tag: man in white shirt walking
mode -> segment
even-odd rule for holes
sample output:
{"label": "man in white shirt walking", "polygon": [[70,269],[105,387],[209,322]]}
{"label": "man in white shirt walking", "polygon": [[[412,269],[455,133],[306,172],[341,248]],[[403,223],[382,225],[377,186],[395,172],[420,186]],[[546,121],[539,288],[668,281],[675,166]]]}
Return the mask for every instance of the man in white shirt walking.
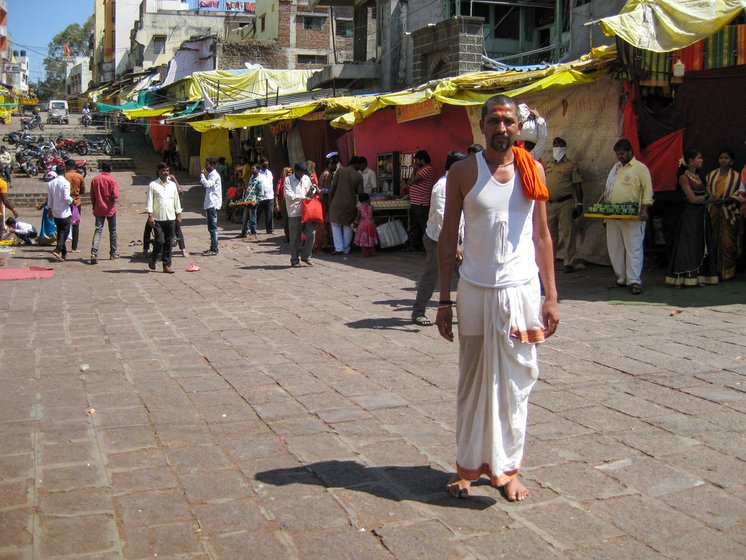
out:
{"label": "man in white shirt walking", "polygon": [[284,193],[287,209],[290,244],[291,266],[295,267],[299,266],[299,251],[302,232],[306,236],[302,259],[304,263],[311,265],[310,258],[315,239],[316,222],[310,222],[302,225],[304,200],[313,196],[314,188],[307,174],[307,168],[304,162],[294,164],[294,173],[288,176],[284,182]]}
{"label": "man in white shirt walking", "polygon": [[429,210],[429,214],[423,242],[426,252],[425,266],[417,286],[416,298],[412,313],[412,321],[419,326],[431,326],[432,322],[427,318],[425,312],[429,301],[434,291],[438,277],[438,241],[443,222],[446,196],[446,182],[449,170],[452,164],[466,158],[466,155],[458,151],[451,151],[447,156],[445,166],[446,174],[436,182],[432,189]]}
{"label": "man in white shirt walking", "polygon": [[65,165],[60,164],[56,168],[57,176],[52,179],[48,184],[48,194],[47,203],[49,216],[53,218],[57,229],[57,241],[55,250],[52,252],[52,256],[58,261],[65,261],[67,252],[66,245],[67,238],[71,227],[71,205],[73,201],[70,191],[70,184],[64,176],[66,169]]}
{"label": "man in white shirt walking", "polygon": [[213,256],[217,255],[219,251],[218,244],[218,212],[222,205],[222,189],[221,178],[216,168],[217,162],[217,158],[207,158],[205,168],[202,172],[200,180],[205,189],[204,208],[207,219],[207,225],[210,236],[210,248],[202,253],[203,256]]}
{"label": "man in white shirt walking", "polygon": [[265,216],[265,230],[267,234],[272,234],[274,229],[274,190],[273,175],[271,171],[268,167],[268,161],[265,157],[260,160],[260,167],[258,176],[262,183],[263,190],[260,198],[257,204],[257,223],[263,212]]}
{"label": "man in white shirt walking", "polygon": [[148,266],[151,270],[155,270],[157,260],[161,259],[163,263],[163,272],[172,274],[171,263],[172,248],[175,235],[176,223],[181,221],[182,208],[180,202],[177,185],[169,177],[169,166],[165,163],[159,163],[157,167],[158,180],[152,181],[149,185],[146,207],[148,218],[148,223],[153,230],[155,237],[153,249],[148,262]]}

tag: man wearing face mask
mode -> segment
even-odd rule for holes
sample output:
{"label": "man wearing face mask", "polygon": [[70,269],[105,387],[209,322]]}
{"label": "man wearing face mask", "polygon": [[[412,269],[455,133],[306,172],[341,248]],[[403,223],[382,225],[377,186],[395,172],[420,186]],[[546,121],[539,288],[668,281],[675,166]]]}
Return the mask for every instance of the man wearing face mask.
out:
{"label": "man wearing face mask", "polygon": [[576,163],[567,157],[567,142],[563,139],[557,136],[553,141],[553,157],[547,162],[545,172],[550,197],[546,205],[548,226],[553,240],[555,256],[562,248],[564,256],[564,263],[563,272],[570,273],[585,266],[576,262],[576,241],[575,220],[582,214],[583,208],[582,180]]}

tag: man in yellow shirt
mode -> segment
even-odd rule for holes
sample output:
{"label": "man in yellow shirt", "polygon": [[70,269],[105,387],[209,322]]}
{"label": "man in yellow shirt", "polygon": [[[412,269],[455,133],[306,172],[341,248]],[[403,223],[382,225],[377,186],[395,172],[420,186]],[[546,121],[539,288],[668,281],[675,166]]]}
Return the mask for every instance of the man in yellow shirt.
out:
{"label": "man in yellow shirt", "polygon": [[643,262],[643,245],[649,209],[653,202],[653,191],[650,173],[646,166],[634,158],[631,143],[626,139],[621,139],[613,146],[618,161],[609,174],[604,195],[605,201],[611,203],[638,203],[640,209],[639,220],[617,219],[606,219],[607,249],[617,280],[611,287],[620,287],[627,286],[633,295],[642,294],[642,285],[641,278]]}
{"label": "man in yellow shirt", "polygon": [[0,234],[4,233],[4,227],[5,221],[4,208],[8,208],[14,215],[17,218],[19,215],[15,208],[9,199],[7,195],[8,189],[8,184],[4,179],[0,178],[0,215],[3,218],[0,222]]}

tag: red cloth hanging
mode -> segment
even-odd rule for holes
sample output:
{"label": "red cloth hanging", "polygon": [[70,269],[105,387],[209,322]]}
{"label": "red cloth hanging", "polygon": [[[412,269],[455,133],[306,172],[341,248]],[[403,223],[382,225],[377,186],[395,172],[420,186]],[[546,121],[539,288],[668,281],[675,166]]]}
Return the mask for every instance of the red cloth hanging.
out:
{"label": "red cloth hanging", "polygon": [[155,151],[160,153],[163,149],[163,144],[167,135],[171,134],[171,125],[165,125],[161,124],[162,117],[151,117],[150,120],[150,132],[149,132],[153,147]]}
{"label": "red cloth hanging", "polygon": [[702,70],[704,65],[704,53],[705,41],[701,40],[681,50],[680,55],[682,63],[685,65],[685,72]]}
{"label": "red cloth hanging", "polygon": [[677,178],[677,172],[683,152],[683,138],[685,129],[679,129],[647,146],[641,153],[638,159],[646,165],[650,171],[654,192],[671,191],[676,190]]}
{"label": "red cloth hanging", "polygon": [[634,110],[634,102],[636,99],[636,87],[629,81],[623,81],[626,99],[623,109],[623,130],[624,136],[632,145],[634,155],[640,155],[640,147],[637,116]]}

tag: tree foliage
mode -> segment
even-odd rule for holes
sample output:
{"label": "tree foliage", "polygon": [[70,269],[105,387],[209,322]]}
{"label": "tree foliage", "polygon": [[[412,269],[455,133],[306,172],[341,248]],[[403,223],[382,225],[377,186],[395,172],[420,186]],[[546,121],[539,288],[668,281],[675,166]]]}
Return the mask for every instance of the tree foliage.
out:
{"label": "tree foliage", "polygon": [[64,49],[65,44],[69,47],[71,56],[90,56],[89,40],[93,30],[93,15],[82,25],[75,23],[70,25],[53,37],[48,46],[48,55],[43,62],[47,79],[39,84],[37,94],[40,99],[47,99],[65,96],[65,64],[60,58],[65,56]]}

